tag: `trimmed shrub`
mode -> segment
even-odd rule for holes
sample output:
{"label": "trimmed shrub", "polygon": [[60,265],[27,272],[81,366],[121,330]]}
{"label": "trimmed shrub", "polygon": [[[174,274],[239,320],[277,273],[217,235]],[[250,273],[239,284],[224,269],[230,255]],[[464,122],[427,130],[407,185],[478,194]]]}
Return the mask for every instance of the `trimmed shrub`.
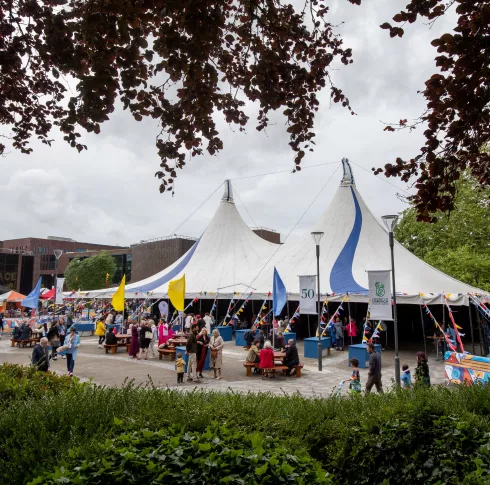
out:
{"label": "trimmed shrub", "polygon": [[[270,437],[265,437],[258,433],[248,434],[215,424],[206,428],[203,433],[190,432],[177,427],[156,431],[146,430],[122,434],[113,439],[108,440],[101,446],[96,459],[84,459],[79,455],[73,455],[60,467],[33,480],[29,485],[69,483],[82,483],[86,485],[106,485],[122,483],[127,485],[145,483],[170,483],[178,485],[208,484],[232,484],[243,485],[266,484],[332,484],[331,480],[316,462],[305,454],[293,455]],[[117,420],[116,424],[121,425],[122,421]]]}

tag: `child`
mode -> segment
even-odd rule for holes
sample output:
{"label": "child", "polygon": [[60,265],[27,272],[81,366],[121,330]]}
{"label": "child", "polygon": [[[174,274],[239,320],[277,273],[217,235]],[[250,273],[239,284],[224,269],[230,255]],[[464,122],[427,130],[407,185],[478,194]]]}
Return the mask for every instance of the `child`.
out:
{"label": "child", "polygon": [[182,357],[182,353],[179,352],[177,355],[177,359],[175,362],[175,367],[177,371],[177,383],[183,383],[184,373],[186,363]]}
{"label": "child", "polygon": [[353,368],[352,374],[351,378],[345,380],[347,381],[351,381],[350,388],[352,393],[360,393],[361,391],[360,375],[359,368],[359,364],[358,359],[354,358],[350,360],[350,363]]}
{"label": "child", "polygon": [[409,367],[406,363],[405,365],[401,366],[403,371],[401,378],[402,384],[403,389],[412,389],[411,375]]}

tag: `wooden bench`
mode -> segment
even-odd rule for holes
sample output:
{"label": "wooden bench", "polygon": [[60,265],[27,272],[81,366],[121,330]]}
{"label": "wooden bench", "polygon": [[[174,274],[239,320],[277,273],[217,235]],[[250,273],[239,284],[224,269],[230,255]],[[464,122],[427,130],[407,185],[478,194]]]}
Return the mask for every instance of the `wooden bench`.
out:
{"label": "wooden bench", "polygon": [[32,345],[38,343],[40,340],[40,338],[31,338],[27,340],[11,339],[11,347],[15,347],[16,343],[19,347],[25,348],[28,344],[30,348]]}
{"label": "wooden bench", "polygon": [[159,360],[162,360],[164,355],[168,355],[170,359],[170,361],[174,361],[176,356],[176,349],[174,348],[164,348],[162,349],[158,349],[159,355]]}
{"label": "wooden bench", "polygon": [[108,354],[110,350],[112,354],[116,354],[117,350],[119,346],[118,344],[111,344],[113,345],[104,344],[104,346],[106,354]]}
{"label": "wooden bench", "polygon": [[[258,363],[244,362],[244,366],[246,369],[246,376],[249,377],[253,374],[251,372],[253,368],[260,368]],[[288,369],[288,367],[283,365],[274,365],[276,366],[272,369],[275,373],[275,371],[281,371],[284,376],[286,376],[286,373]],[[303,364],[300,363],[299,365],[293,367],[296,369],[295,377],[300,379],[301,375],[301,369],[303,368]],[[263,369],[260,369],[262,374]]]}

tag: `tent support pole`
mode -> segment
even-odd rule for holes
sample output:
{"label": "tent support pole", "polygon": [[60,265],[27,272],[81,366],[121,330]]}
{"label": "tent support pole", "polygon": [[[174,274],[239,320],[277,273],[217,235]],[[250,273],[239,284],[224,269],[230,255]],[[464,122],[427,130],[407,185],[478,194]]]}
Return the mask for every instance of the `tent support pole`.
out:
{"label": "tent support pole", "polygon": [[311,337],[310,319],[309,313],[307,316],[308,333],[309,337]]}
{"label": "tent support pole", "polygon": [[422,328],[424,345],[424,352],[427,357],[426,339],[425,330],[424,320],[423,316],[422,305],[419,305],[420,315]]}
{"label": "tent support pole", "polygon": [[[349,299],[347,300],[348,304],[348,316],[349,326],[351,322],[350,299],[349,301]],[[349,333],[351,333],[350,339],[350,343],[352,346],[353,342],[352,332]],[[349,328],[351,328],[350,326]]]}
{"label": "tent support pole", "polygon": [[483,335],[481,323],[480,316],[478,309],[475,304],[475,306],[477,323],[479,329],[480,343],[481,356],[484,356],[486,348],[485,344],[484,343],[484,335]]}
{"label": "tent support pole", "polygon": [[475,344],[474,337],[473,324],[471,312],[471,301],[469,301],[468,309],[469,315],[470,330],[472,347],[472,352],[474,356],[475,354]]}

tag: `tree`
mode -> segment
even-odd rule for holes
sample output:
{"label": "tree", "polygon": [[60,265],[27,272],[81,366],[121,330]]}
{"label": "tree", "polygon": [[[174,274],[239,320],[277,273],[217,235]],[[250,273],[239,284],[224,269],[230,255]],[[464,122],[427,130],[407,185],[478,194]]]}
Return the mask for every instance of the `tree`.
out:
{"label": "tree", "polygon": [[[64,134],[64,140],[79,151],[87,148],[80,140],[80,128],[98,134],[104,121],[108,120],[118,99],[138,122],[146,115],[159,120],[162,130],[155,141],[162,167],[155,175],[161,180],[160,191],[172,190],[177,168],[183,168],[187,155],[201,155],[205,150],[212,155],[224,148],[212,116],[219,110],[229,124],[238,124],[241,132],[249,120],[243,111],[244,97],[261,105],[256,128],[261,131],[269,125],[269,111],[283,109],[298,171],[305,151],[314,145],[313,123],[319,103],[315,93],[329,85],[332,100],[350,109],[348,100],[330,80],[329,67],[336,58],[345,64],[351,63],[351,50],[344,48],[332,25],[326,21],[327,8],[317,0],[306,0],[301,12],[281,0],[0,0],[0,83],[3,87],[0,99],[0,123],[12,126],[12,147],[30,154],[29,140],[33,135],[50,146],[50,133],[55,126]],[[76,94],[70,94],[64,81],[66,75],[77,80]],[[7,147],[0,145],[0,154]]]}
{"label": "tree", "polygon": [[408,249],[423,260],[444,272],[462,281],[490,292],[490,228],[487,202],[490,195],[490,188],[480,189],[477,182],[471,177],[468,170],[456,184],[455,208],[449,215],[441,212],[435,214],[436,218],[434,223],[417,222],[417,211],[415,206],[403,211],[401,220],[395,230],[395,238]]}
{"label": "tree", "polygon": [[[414,23],[420,17],[428,19],[430,25],[455,8],[456,23],[452,33],[446,33],[432,42],[440,55],[435,58],[438,71],[426,81],[423,93],[427,101],[427,110],[414,124],[401,119],[396,129],[413,128],[420,124],[427,128],[424,132],[426,142],[415,157],[407,161],[397,157],[395,164],[386,164],[384,170],[386,176],[399,176],[406,182],[413,176],[417,176],[417,193],[412,199],[419,220],[433,221],[433,214],[439,211],[451,211],[454,207],[457,182],[465,170],[469,169],[481,186],[488,186],[490,182],[490,153],[480,148],[490,141],[490,2],[486,0],[411,0],[403,11],[392,17],[396,24]],[[389,30],[391,37],[404,36],[403,28],[385,23],[380,27]],[[394,126],[387,126],[384,130],[395,131]],[[377,169],[375,173],[381,173],[383,169]]]}
{"label": "tree", "polygon": [[109,283],[111,283],[116,270],[116,264],[114,259],[107,251],[103,251],[99,254],[82,260],[78,258],[73,259],[70,263],[64,274],[66,279],[66,285],[69,290],[82,290],[86,291],[104,288],[106,285],[106,275],[109,274]]}

